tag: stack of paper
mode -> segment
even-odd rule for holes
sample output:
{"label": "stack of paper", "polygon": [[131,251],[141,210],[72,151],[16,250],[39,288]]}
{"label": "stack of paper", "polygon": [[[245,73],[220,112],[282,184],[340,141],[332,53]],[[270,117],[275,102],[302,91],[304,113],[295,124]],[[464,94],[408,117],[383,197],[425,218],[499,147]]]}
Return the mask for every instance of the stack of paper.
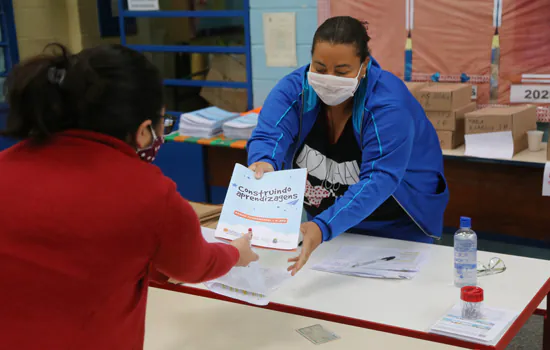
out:
{"label": "stack of paper", "polygon": [[270,302],[269,295],[278,288],[285,281],[292,276],[283,268],[279,269],[260,267],[259,263],[255,262],[246,267],[235,267],[226,275],[217,279],[205,283],[206,287],[213,292],[222,295],[253,304],[265,306]]}
{"label": "stack of paper", "polygon": [[222,125],[226,122],[231,120],[239,116],[239,114],[226,111],[216,107],[210,107],[196,111],[182,114],[180,118],[179,131],[181,135],[204,138],[209,138],[221,134],[222,130]]}
{"label": "stack of paper", "polygon": [[230,139],[249,139],[258,122],[258,113],[249,113],[227,122],[223,124],[222,128],[225,136]]}
{"label": "stack of paper", "polygon": [[477,320],[466,320],[461,317],[461,305],[455,305],[452,309],[435,324],[430,330],[430,332],[463,340],[475,342],[490,345],[495,345],[500,339],[505,331],[517,317],[518,313],[513,311],[498,309],[494,309],[486,307],[482,309],[483,317]]}
{"label": "stack of paper", "polygon": [[393,279],[410,279],[414,277],[419,270],[421,263],[425,260],[426,256],[425,252],[396,249],[373,248],[365,247],[345,246],[340,248],[336,254],[327,258],[319,264],[313,266],[312,269],[327,272],[361,277]]}

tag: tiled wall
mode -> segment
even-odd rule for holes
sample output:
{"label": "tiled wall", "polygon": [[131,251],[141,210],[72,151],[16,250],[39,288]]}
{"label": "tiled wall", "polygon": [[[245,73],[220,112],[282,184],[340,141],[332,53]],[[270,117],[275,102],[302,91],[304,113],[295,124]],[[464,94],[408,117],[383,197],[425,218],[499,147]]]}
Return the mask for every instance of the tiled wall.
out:
{"label": "tiled wall", "polygon": [[262,18],[264,12],[296,12],[297,51],[298,67],[309,63],[311,57],[310,52],[312,39],[317,26],[317,0],[276,0],[272,1],[260,0],[250,0],[251,11],[250,15],[251,29],[253,90],[254,96],[254,106],[257,107],[261,106],[270,91],[280,79],[297,68],[266,67],[266,64]]}

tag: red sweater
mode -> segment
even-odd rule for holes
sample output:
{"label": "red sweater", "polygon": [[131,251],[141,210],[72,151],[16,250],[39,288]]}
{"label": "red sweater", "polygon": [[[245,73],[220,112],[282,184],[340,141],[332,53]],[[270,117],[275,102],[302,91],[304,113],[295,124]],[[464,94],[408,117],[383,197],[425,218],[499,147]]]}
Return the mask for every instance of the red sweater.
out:
{"label": "red sweater", "polygon": [[199,222],[192,208],[177,192],[175,184],[163,175],[157,167],[141,161],[129,145],[105,135],[80,131],[71,131],[60,134],[43,146],[26,141],[0,153],[0,335],[0,349],[110,350],[141,349],[143,345],[145,312],[150,265],[168,276],[187,282],[200,282],[218,277],[226,273],[238,261],[238,251],[230,245],[208,243],[202,238]]}

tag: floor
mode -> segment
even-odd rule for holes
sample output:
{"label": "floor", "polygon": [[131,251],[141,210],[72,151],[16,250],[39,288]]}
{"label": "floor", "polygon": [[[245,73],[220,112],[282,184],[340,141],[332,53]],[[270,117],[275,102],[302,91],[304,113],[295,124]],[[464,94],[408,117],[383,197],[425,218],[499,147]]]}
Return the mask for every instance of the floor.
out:
{"label": "floor", "polygon": [[[478,238],[478,248],[481,250],[504,254],[514,255],[540,259],[550,260],[550,248],[521,245],[507,243],[484,239],[482,235]],[[507,348],[507,350],[538,350],[542,349],[543,330],[543,316],[533,315]],[[441,240],[438,244],[452,246],[453,238],[453,234],[444,234]]]}

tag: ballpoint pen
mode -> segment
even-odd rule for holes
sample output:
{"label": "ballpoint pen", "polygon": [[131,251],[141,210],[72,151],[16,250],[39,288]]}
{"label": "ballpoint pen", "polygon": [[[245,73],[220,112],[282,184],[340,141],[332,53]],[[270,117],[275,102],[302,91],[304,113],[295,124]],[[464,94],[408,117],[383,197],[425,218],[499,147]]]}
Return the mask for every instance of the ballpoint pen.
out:
{"label": "ballpoint pen", "polygon": [[396,258],[395,256],[388,256],[390,257],[380,258],[382,259],[377,259],[370,261],[365,262],[357,263],[351,266],[353,268],[361,266],[368,265],[381,261],[390,261]]}

